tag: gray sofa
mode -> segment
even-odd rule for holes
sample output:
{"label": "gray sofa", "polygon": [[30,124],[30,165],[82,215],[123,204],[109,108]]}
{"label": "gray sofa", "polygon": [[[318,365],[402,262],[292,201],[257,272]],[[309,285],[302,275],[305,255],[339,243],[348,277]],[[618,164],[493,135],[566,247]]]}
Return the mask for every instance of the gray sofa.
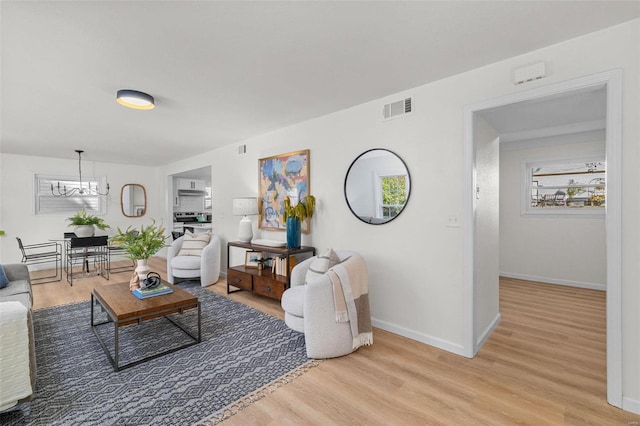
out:
{"label": "gray sofa", "polygon": [[[31,312],[33,301],[33,297],[28,268],[25,264],[4,264],[3,268],[10,282],[7,287],[0,289],[0,308],[3,302],[19,302],[28,309],[27,318],[27,323],[29,338],[29,363],[31,387],[32,391],[35,390],[36,374],[35,346],[33,324]],[[17,401],[16,407],[32,399],[32,394]],[[7,361],[0,359],[0,363]]]}

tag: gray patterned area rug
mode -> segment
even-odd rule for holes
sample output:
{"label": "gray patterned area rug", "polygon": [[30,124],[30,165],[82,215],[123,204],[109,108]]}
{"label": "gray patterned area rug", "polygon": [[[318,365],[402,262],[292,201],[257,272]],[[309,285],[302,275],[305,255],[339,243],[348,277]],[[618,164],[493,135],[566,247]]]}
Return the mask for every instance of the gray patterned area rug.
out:
{"label": "gray patterned area rug", "polygon": [[[214,424],[225,417],[231,406],[237,411],[238,401],[249,395],[255,395],[283,376],[296,376],[292,371],[304,371],[310,364],[305,352],[303,335],[287,328],[284,322],[204,289],[193,283],[180,283],[181,287],[198,296],[201,303],[202,342],[195,345],[118,372],[114,371],[90,327],[90,301],[34,311],[34,320],[38,369],[35,399],[31,402],[29,416],[18,410],[0,415],[0,425],[67,425],[80,424],[155,425]],[[121,364],[183,344],[188,337],[163,317],[134,326],[120,328]],[[186,327],[196,327],[196,310],[192,309],[174,318]],[[113,324],[100,326],[100,334],[113,352]]]}

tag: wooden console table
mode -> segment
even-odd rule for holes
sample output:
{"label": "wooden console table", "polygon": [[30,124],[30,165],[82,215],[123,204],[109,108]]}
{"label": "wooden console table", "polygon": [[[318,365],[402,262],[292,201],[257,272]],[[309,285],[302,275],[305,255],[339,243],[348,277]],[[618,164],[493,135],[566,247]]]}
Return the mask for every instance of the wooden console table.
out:
{"label": "wooden console table", "polygon": [[[283,247],[276,247],[256,245],[248,242],[228,242],[227,247],[227,294],[244,290],[265,296],[280,300],[284,291],[290,287],[290,267],[285,268],[284,275],[279,275],[272,273],[271,268],[267,267],[261,270],[254,268],[246,268],[244,265],[230,266],[230,251],[231,247],[235,247],[247,249],[251,251],[259,251],[265,253],[280,255],[286,257],[288,266],[292,256],[309,253],[313,256],[317,253],[314,247],[304,246],[297,249],[290,249]],[[238,290],[230,290],[230,286],[236,287]]]}

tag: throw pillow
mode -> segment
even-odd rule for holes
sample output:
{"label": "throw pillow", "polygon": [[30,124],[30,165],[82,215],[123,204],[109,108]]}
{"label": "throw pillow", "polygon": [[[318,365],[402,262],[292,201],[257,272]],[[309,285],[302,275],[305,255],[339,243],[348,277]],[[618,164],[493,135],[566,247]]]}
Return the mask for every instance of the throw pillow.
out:
{"label": "throw pillow", "polygon": [[201,233],[195,234],[187,230],[184,235],[183,242],[181,249],[178,254],[178,256],[201,256],[203,250],[205,246],[209,243],[211,235],[210,233]]}
{"label": "throw pillow", "polygon": [[322,276],[332,267],[340,263],[340,260],[334,250],[330,248],[325,251],[317,256],[311,263],[305,277],[305,283],[308,283],[312,280]]}
{"label": "throw pillow", "polygon": [[1,264],[0,267],[0,289],[5,288],[9,283],[9,281],[3,268]]}

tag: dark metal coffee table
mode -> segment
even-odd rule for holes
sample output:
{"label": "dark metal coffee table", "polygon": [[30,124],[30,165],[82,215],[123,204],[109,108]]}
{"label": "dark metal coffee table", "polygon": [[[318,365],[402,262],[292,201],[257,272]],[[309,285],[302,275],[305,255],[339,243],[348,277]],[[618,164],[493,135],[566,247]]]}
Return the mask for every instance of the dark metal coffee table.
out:
{"label": "dark metal coffee table", "polygon": [[[103,285],[94,289],[91,296],[91,323],[92,329],[115,371],[119,371],[196,344],[201,342],[201,313],[200,304],[197,297],[178,287],[162,282],[173,289],[173,293],[143,299],[139,299],[130,292],[128,282],[123,283]],[[161,317],[165,318],[189,336],[193,341],[181,346],[164,351],[124,365],[119,365],[119,328],[123,326],[139,324],[143,321]],[[177,313],[181,314],[188,309],[197,309],[197,336],[168,316]],[[109,350],[97,330],[97,326],[114,323],[114,357],[110,354]],[[108,315],[108,320],[99,323],[95,323],[94,310],[98,303]]]}

